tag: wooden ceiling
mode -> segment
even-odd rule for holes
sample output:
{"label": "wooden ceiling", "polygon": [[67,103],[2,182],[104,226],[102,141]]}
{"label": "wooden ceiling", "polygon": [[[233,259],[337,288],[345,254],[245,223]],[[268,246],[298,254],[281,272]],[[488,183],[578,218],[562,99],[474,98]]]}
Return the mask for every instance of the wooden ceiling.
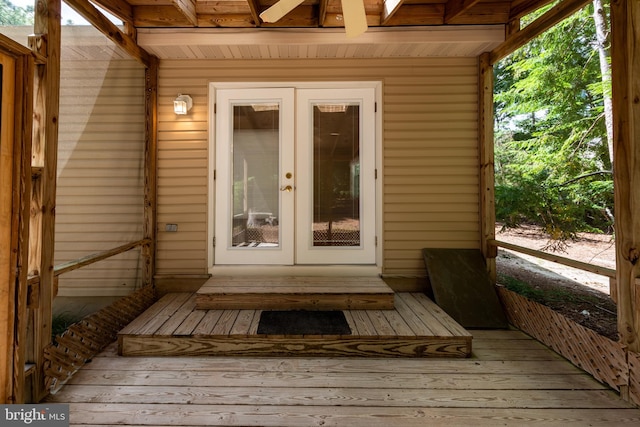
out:
{"label": "wooden ceiling", "polygon": [[[207,28],[254,28],[258,27],[271,28],[335,28],[344,26],[341,4],[341,0],[306,0],[276,23],[263,23],[258,15],[278,0],[90,0],[121,19],[130,26],[140,28],[178,27],[187,28],[203,27]],[[470,25],[517,24],[522,16],[552,1],[550,0],[344,0],[348,1],[363,1],[369,27],[428,26],[451,25]]]}
{"label": "wooden ceiling", "polygon": [[[484,52],[490,52],[489,62],[493,64],[584,6],[589,0],[558,0],[555,5],[528,25],[521,26],[521,17],[548,4],[553,0],[343,0],[364,2],[369,30],[346,43],[345,38],[335,39],[336,31],[344,33],[341,0],[305,0],[275,23],[263,23],[259,15],[279,0],[63,0],[96,28],[132,57],[148,68],[154,55],[158,58],[269,58],[443,56],[476,56]],[[124,28],[120,29],[97,9],[94,3],[123,20]],[[328,43],[333,49],[328,55],[322,50]],[[326,37],[318,40],[318,33]],[[478,31],[475,35],[465,30]],[[455,40],[456,34],[464,39]],[[218,46],[223,38],[224,47]],[[496,38],[496,30],[502,34]]]}

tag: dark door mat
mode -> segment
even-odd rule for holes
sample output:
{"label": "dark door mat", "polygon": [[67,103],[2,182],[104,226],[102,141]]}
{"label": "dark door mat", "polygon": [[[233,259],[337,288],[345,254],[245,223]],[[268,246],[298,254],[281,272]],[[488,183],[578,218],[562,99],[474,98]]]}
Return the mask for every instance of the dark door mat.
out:
{"label": "dark door mat", "polygon": [[489,277],[483,255],[478,249],[423,249],[423,254],[436,303],[455,320],[465,328],[502,329],[508,328],[508,323],[494,286]]}
{"label": "dark door mat", "polygon": [[351,330],[342,311],[315,311],[297,310],[295,311],[265,311],[261,313],[260,321],[258,327],[257,333],[271,335],[351,335]]}

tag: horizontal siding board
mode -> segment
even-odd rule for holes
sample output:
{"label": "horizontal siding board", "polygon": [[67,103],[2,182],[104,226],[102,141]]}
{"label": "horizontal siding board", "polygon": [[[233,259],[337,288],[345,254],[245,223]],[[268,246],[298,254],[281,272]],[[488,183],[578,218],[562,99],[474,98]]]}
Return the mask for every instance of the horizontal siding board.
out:
{"label": "horizontal siding board", "polygon": [[158,244],[158,248],[161,249],[163,253],[167,252],[176,251],[193,251],[193,253],[197,255],[200,250],[206,249],[206,241],[202,240],[199,240],[195,242],[191,241],[167,241],[159,237]]}
{"label": "horizontal siding board", "polygon": [[[208,195],[209,82],[277,81],[382,81],[383,87],[383,197],[384,201],[383,264],[385,273],[425,274],[420,249],[424,247],[479,247],[477,115],[477,58],[396,58],[370,60],[351,59],[256,61],[164,60],[159,71],[159,141],[158,218],[159,226],[157,266],[159,274],[206,272],[207,242]],[[178,93],[189,93],[195,104],[187,117],[177,117],[172,110],[172,101]],[[178,233],[169,233],[162,231],[165,223],[178,223]]]}
{"label": "horizontal siding board", "polygon": [[423,222],[426,220],[438,224],[445,222],[468,223],[474,223],[477,219],[477,212],[452,212],[436,213],[414,212],[385,212],[385,219],[387,223],[400,222],[406,221],[409,222]]}
{"label": "horizontal siding board", "polygon": [[478,157],[460,157],[456,158],[446,157],[434,157],[427,155],[415,155],[409,158],[404,158],[399,156],[393,157],[385,156],[385,166],[388,167],[404,166],[409,167],[421,167],[435,170],[449,168],[455,170],[469,169],[467,173],[473,171],[474,173],[478,162]]}

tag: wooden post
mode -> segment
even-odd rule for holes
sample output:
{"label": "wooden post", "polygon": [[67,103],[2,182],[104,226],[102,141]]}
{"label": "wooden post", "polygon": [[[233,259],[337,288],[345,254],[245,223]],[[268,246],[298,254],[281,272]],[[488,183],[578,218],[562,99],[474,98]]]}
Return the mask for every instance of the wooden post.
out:
{"label": "wooden post", "polygon": [[15,259],[13,253],[15,231],[13,217],[14,202],[12,189],[16,165],[14,153],[14,124],[15,74],[15,58],[3,53],[0,57],[0,64],[2,68],[1,88],[2,98],[0,113],[0,119],[3,124],[10,123],[1,127],[0,150],[0,341],[0,399],[1,403],[11,403],[12,389],[12,383],[11,379],[13,375],[11,352],[6,350],[12,348],[14,324],[14,299],[16,278],[15,273]]}
{"label": "wooden post", "polygon": [[16,244],[17,279],[14,302],[15,306],[15,317],[13,343],[13,403],[24,403],[25,392],[26,333],[28,324],[27,295],[29,232],[29,221],[31,182],[31,147],[32,133],[34,60],[30,55],[26,55],[16,63],[16,74],[23,77],[17,81],[16,92],[20,96],[16,103],[16,133],[14,155],[20,163],[19,170],[15,170],[14,201],[14,213],[18,237]]}
{"label": "wooden post", "polygon": [[27,278],[25,265],[27,256],[28,226],[28,198],[30,182],[31,123],[32,105],[30,100],[33,77],[33,60],[28,49],[0,35],[0,63],[2,67],[2,94],[1,119],[2,123],[0,143],[0,335],[2,342],[2,350],[0,354],[0,403],[23,403],[25,352],[24,339],[26,335],[26,294]]}
{"label": "wooden post", "polygon": [[621,342],[634,352],[640,352],[640,287],[635,282],[640,273],[640,223],[639,219],[640,205],[640,77],[640,7],[640,2],[633,0],[611,0],[612,76],[614,131],[614,177],[615,201],[616,267],[618,326]]}
{"label": "wooden post", "polygon": [[143,285],[153,284],[153,277],[155,273],[155,260],[157,227],[156,222],[157,192],[157,100],[158,78],[158,58],[150,55],[149,66],[145,72],[145,153],[144,176],[144,210],[143,237],[150,242],[142,246],[143,266]]}
{"label": "wooden post", "polygon": [[40,285],[38,291],[38,309],[34,311],[32,322],[33,344],[30,357],[35,365],[35,378],[32,399],[38,401],[47,395],[44,372],[44,349],[51,341],[52,306],[54,283],[53,263],[54,259],[55,215],[59,112],[61,31],[61,0],[37,0],[34,19],[34,31],[38,36],[31,39],[33,49],[46,58],[46,64],[38,65],[35,84],[37,89],[34,108],[34,160],[37,166],[42,166],[41,229],[31,231],[36,239],[40,236],[41,251],[39,263]]}
{"label": "wooden post", "polygon": [[479,61],[478,103],[479,107],[479,136],[480,186],[480,229],[481,249],[487,263],[487,269],[493,282],[496,280],[496,267],[497,247],[489,242],[495,238],[495,202],[494,179],[494,167],[493,90],[494,83],[493,66],[490,62],[490,53],[486,52],[480,56]]}

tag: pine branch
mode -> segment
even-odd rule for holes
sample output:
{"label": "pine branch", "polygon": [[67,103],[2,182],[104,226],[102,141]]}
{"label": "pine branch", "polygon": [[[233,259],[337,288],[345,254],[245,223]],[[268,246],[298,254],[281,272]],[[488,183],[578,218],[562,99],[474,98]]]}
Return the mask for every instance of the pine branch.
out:
{"label": "pine branch", "polygon": [[612,175],[613,173],[612,171],[608,171],[605,170],[601,171],[597,171],[588,173],[574,178],[563,183],[552,186],[555,188],[563,187],[565,186],[586,178],[597,175],[604,174]]}

